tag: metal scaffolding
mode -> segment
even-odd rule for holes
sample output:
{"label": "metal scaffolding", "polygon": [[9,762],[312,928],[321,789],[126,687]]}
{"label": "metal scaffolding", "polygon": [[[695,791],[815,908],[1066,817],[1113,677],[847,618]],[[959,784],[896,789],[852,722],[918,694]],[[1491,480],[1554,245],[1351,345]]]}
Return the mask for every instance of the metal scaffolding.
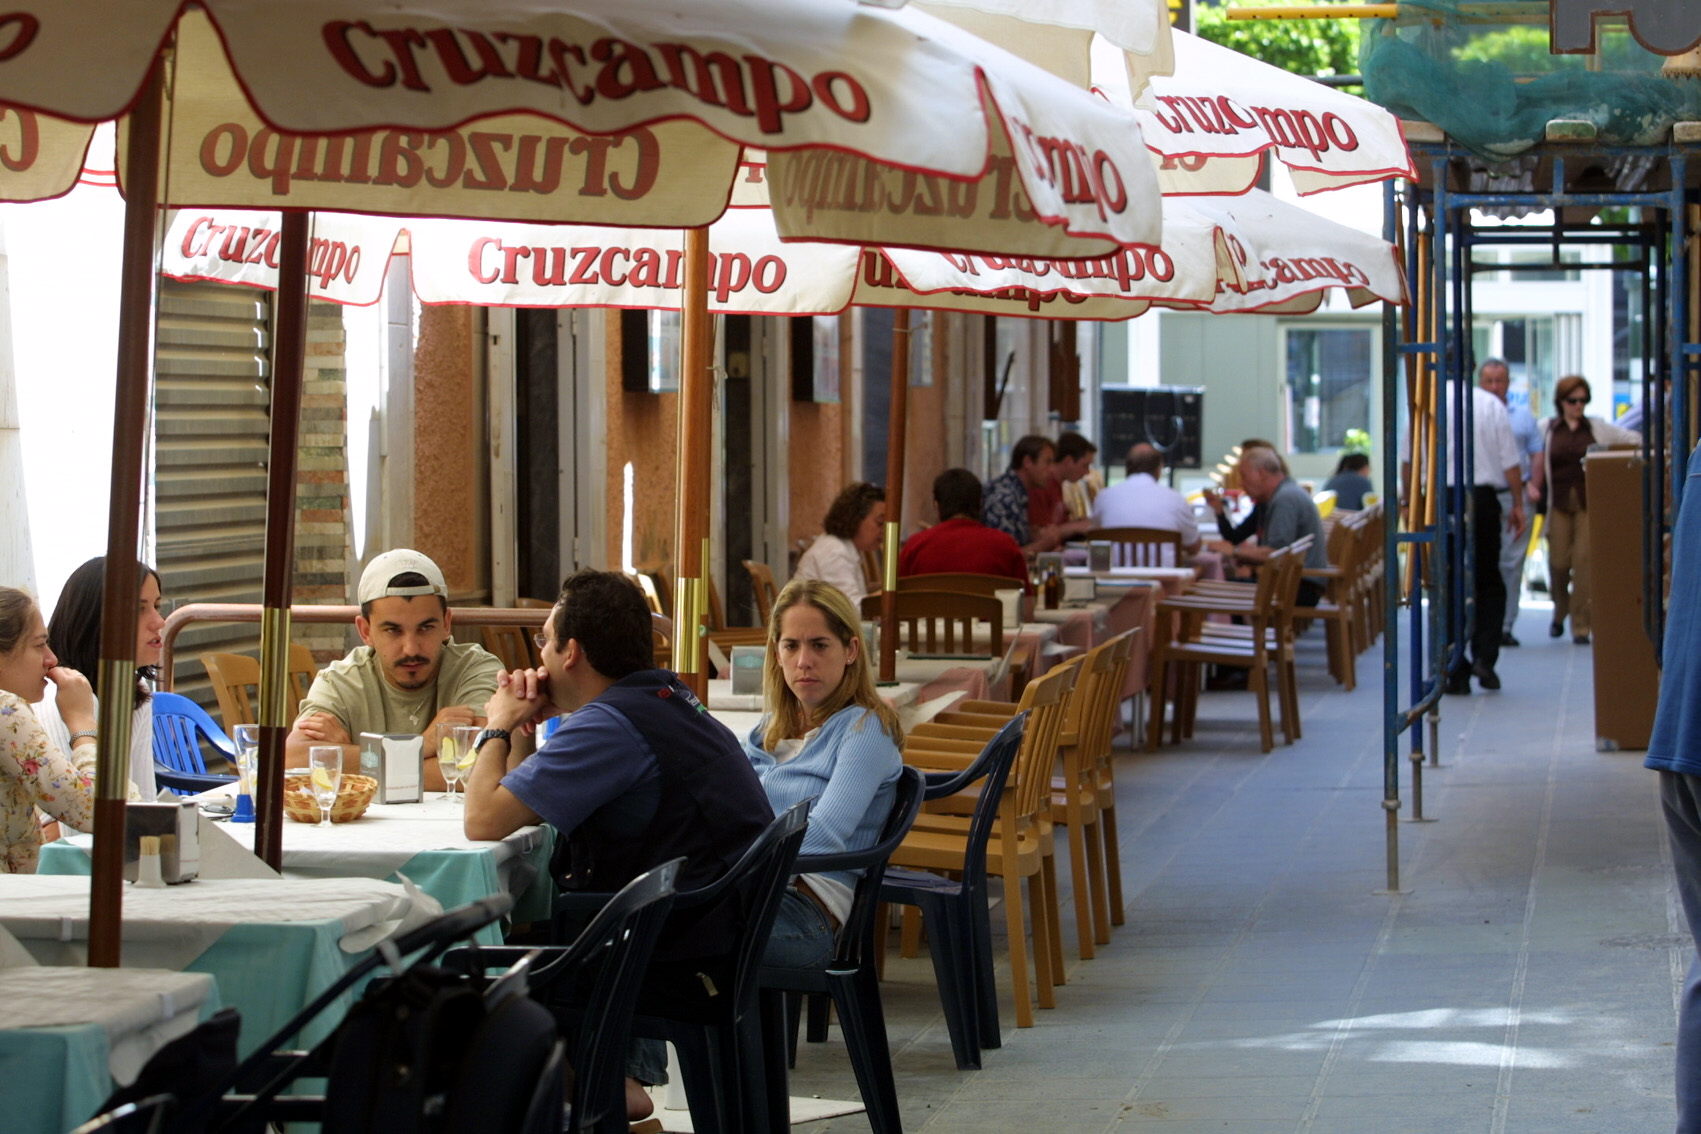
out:
{"label": "metal scaffolding", "polygon": [[[1472,250],[1485,245],[1550,247],[1552,257],[1510,270],[1549,270],[1560,266],[1563,247],[1590,244],[1618,250],[1604,262],[1563,262],[1565,270],[1632,272],[1639,276],[1642,303],[1643,499],[1644,629],[1658,651],[1664,620],[1664,549],[1697,433],[1695,379],[1701,367],[1695,233],[1701,148],[1672,144],[1653,146],[1543,145],[1529,152],[1512,177],[1493,170],[1462,148],[1446,141],[1411,144],[1421,182],[1387,186],[1385,236],[1401,248],[1412,303],[1404,309],[1384,309],[1384,497],[1402,501],[1401,523],[1388,525],[1385,580],[1389,624],[1384,642],[1384,793],[1388,890],[1399,890],[1400,741],[1405,735],[1412,779],[1410,819],[1423,820],[1422,779],[1425,763],[1438,764],[1439,703],[1446,675],[1468,642],[1475,614],[1469,581],[1474,567],[1468,499],[1472,466],[1473,278],[1479,272],[1509,270],[1505,263],[1478,264]],[[1553,210],[1549,225],[1483,226],[1472,215],[1477,210]],[[1399,445],[1399,405],[1409,407],[1409,449]],[[1396,453],[1410,460],[1409,490],[1404,490]]]}

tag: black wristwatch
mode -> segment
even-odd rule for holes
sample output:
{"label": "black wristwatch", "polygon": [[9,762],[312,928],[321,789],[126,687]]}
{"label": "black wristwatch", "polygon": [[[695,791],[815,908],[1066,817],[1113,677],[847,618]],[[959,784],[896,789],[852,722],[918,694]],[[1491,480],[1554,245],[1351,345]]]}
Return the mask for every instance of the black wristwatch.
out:
{"label": "black wristwatch", "polygon": [[493,739],[500,739],[506,743],[510,741],[510,730],[486,727],[476,735],[473,747],[475,753],[482,749],[486,742]]}

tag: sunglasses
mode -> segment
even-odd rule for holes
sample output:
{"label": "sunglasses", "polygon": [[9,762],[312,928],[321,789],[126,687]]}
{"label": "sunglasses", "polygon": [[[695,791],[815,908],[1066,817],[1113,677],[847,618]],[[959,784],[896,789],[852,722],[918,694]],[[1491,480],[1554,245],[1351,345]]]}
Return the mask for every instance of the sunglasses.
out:
{"label": "sunglasses", "polygon": [[1573,396],[1562,399],[1564,404],[1572,404],[1585,405],[1589,403],[1591,398],[1579,396]]}

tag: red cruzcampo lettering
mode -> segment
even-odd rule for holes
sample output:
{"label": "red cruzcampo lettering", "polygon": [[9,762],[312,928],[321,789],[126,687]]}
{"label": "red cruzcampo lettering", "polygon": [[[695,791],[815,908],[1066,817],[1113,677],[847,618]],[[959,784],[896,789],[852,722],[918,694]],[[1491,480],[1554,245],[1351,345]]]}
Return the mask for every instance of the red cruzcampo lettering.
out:
{"label": "red cruzcampo lettering", "polygon": [[[755,55],[746,54],[743,58],[749,68],[752,108],[758,128],[765,134],[775,134],[783,131],[783,114],[799,112],[808,108],[814,101],[810,82],[790,68]],[[790,92],[781,96],[776,76],[783,76]]]}
{"label": "red cruzcampo lettering", "polygon": [[10,39],[0,45],[0,62],[9,61],[28,49],[38,34],[40,27],[40,21],[36,16],[28,12],[11,12],[0,16],[0,37],[10,35]]}
{"label": "red cruzcampo lettering", "polygon": [[817,98],[841,117],[852,123],[864,123],[870,119],[872,111],[868,93],[855,78],[845,72],[835,71],[817,74],[810,84]]}
{"label": "red cruzcampo lettering", "polygon": [[342,242],[316,238],[310,243],[308,273],[310,278],[318,278],[321,288],[328,287],[330,283],[339,278],[351,284],[357,272],[361,258],[360,246],[350,247]]}
{"label": "red cruzcampo lettering", "polygon": [[[505,246],[500,238],[487,236],[474,239],[468,247],[467,269],[471,278],[483,285],[520,283],[521,260],[531,261],[531,282],[539,287],[622,287],[678,290],[682,254],[675,249],[664,252],[650,246]],[[709,266],[709,288],[721,302],[752,288],[760,294],[773,294],[784,285],[789,271],[781,256],[765,255],[752,259],[748,254],[733,252],[712,257]],[[309,266],[315,274],[352,278],[359,261],[359,250],[338,245],[315,251]],[[184,246],[186,253],[199,228],[193,226]]]}
{"label": "red cruzcampo lettering", "polygon": [[281,196],[288,195],[294,151],[294,140],[292,136],[280,134],[268,127],[263,127],[254,134],[248,150],[248,169],[257,180],[271,179],[273,194]]}
{"label": "red cruzcampo lettering", "polygon": [[[243,127],[235,123],[225,123],[215,127],[207,133],[202,142],[199,156],[203,170],[214,177],[227,177],[242,167],[247,147],[247,135]],[[219,156],[227,145],[225,156]]]}
{"label": "red cruzcampo lettering", "polygon": [[18,136],[16,150],[10,143],[0,144],[0,164],[11,171],[22,171],[31,168],[39,157],[40,147],[39,124],[35,113],[21,108],[0,106],[0,121],[4,121],[9,117],[15,117],[18,123]]}
{"label": "red cruzcampo lettering", "polygon": [[499,253],[503,248],[499,239],[488,237],[481,237],[474,241],[469,251],[468,262],[469,272],[476,281],[482,284],[494,284],[499,276],[495,269],[485,270],[484,253],[488,250],[494,250]]}

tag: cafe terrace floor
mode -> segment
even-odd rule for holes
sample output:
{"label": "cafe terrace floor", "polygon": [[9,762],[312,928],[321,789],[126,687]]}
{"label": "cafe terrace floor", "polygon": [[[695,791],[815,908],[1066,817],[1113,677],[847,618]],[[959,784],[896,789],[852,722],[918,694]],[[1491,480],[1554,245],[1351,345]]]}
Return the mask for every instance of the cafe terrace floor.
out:
{"label": "cafe terrace floor", "polygon": [[[905,1129],[953,1132],[1223,1131],[1232,1134],[1393,1134],[1397,1132],[1617,1132],[1671,1130],[1675,994],[1691,953],[1676,900],[1653,774],[1641,768],[1642,753],[1595,751],[1590,650],[1546,635],[1549,608],[1526,603],[1517,632],[1525,645],[1501,654],[1502,692],[1444,699],[1442,766],[1425,775],[1425,812],[1437,821],[1399,825],[1404,894],[1383,895],[1380,644],[1361,661],[1361,687],[1344,694],[1324,674],[1320,634],[1307,635],[1302,676],[1304,740],[1259,756],[1249,693],[1207,693],[1193,742],[1120,758],[1117,781],[1128,920],[1094,961],[1072,960],[1055,1009],[1040,1011],[1036,1028],[1015,1030],[1004,998],[1004,1047],[987,1052],[981,1072],[955,1071],[926,959],[892,959],[884,991]],[[855,1086],[836,1027],[828,1045],[802,1045],[792,1093],[854,1100]],[[857,1114],[801,1126],[813,1134],[866,1134],[866,1117]],[[1073,958],[1072,918],[1065,888],[1065,947]]]}

